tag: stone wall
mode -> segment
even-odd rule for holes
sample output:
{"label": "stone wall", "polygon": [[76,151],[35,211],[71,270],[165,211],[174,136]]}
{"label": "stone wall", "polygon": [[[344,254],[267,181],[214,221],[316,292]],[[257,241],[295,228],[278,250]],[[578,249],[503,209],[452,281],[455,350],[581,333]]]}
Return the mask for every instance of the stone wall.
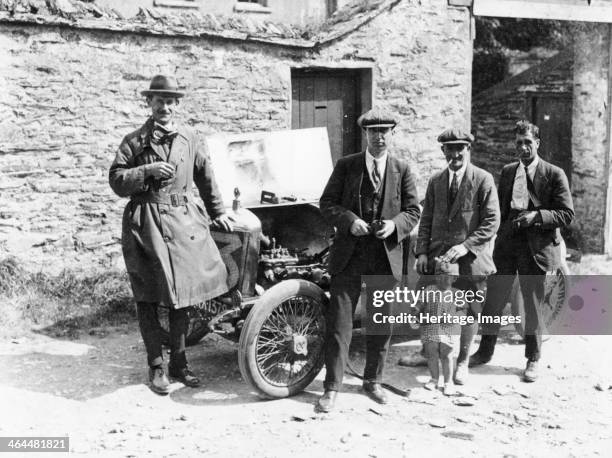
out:
{"label": "stone wall", "polygon": [[[258,9],[256,4],[252,12],[244,11],[240,13],[262,18],[263,19],[304,25],[323,22],[327,17],[327,0],[267,0],[265,8]],[[97,4],[114,8],[126,17],[136,15],[140,8],[156,8],[179,12],[182,8],[171,7],[171,1],[156,2],[152,0],[131,0],[127,2],[123,0],[96,0]],[[193,6],[206,13],[229,15],[234,14],[237,0],[194,0]],[[345,1],[337,6],[343,7],[349,1]]]}
{"label": "stone wall", "polygon": [[610,39],[609,24],[581,24],[576,30],[575,44],[574,101],[572,123],[573,174],[572,178],[574,203],[576,212],[576,222],[582,231],[587,250],[595,252],[609,251],[611,247],[604,247],[606,220],[608,187],[610,183],[610,170],[609,93]]}
{"label": "stone wall", "polygon": [[530,118],[529,94],[536,92],[564,94],[572,94],[573,68],[573,50],[569,49],[539,65],[511,78],[475,96],[472,105],[472,129],[476,138],[473,148],[473,161],[480,166],[490,171],[497,179],[503,166],[515,160],[514,151],[514,136],[513,129],[517,121]]}
{"label": "stone wall", "polygon": [[319,47],[305,49],[235,40],[159,36],[52,26],[3,24],[0,30],[0,180],[0,257],[15,254],[34,269],[58,269],[68,265],[88,266],[94,264],[122,266],[119,241],[121,214],[126,201],[115,196],[107,185],[107,171],[121,138],[143,122],[148,114],[139,91],[146,87],[153,73],[173,72],[189,92],[181,106],[182,118],[202,134],[288,129],[291,125],[291,67],[304,66],[367,68],[373,70],[373,103],[390,107],[402,120],[394,138],[396,151],[413,162],[421,196],[431,172],[443,166],[443,157],[435,140],[440,131],[452,124],[469,126],[470,104],[471,57],[470,14],[466,8],[449,7],[446,0],[404,0],[345,37]]}
{"label": "stone wall", "polygon": [[497,86],[474,97],[472,114],[477,141],[474,146],[474,161],[498,175],[503,165],[513,160],[513,125],[519,118],[530,118],[526,92],[555,92],[572,94],[572,193],[576,214],[573,226],[578,230],[584,251],[599,253],[610,250],[609,236],[610,228],[609,202],[610,168],[609,98],[610,34],[608,24],[596,24],[576,23],[573,28],[574,44],[572,48],[536,67],[512,78]]}

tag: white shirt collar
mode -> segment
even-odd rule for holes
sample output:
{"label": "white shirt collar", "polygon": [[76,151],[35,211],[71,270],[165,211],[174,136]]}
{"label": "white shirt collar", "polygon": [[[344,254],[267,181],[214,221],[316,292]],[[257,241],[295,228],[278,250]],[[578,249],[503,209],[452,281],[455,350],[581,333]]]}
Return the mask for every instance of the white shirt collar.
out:
{"label": "white shirt collar", "polygon": [[380,171],[382,164],[386,164],[386,160],[388,155],[388,151],[386,149],[383,154],[377,158],[373,158],[375,157],[370,153],[368,149],[366,149],[366,164],[369,170],[372,165],[374,161],[376,161]]}
{"label": "white shirt collar", "polygon": [[453,173],[457,175],[457,180],[459,185],[465,173],[468,163],[464,162],[463,166],[458,170],[454,171],[449,168],[448,167],[449,175],[449,180],[448,182],[449,186],[451,185],[453,176]]}
{"label": "white shirt collar", "polygon": [[386,166],[388,154],[388,150],[385,150],[383,154],[377,158],[374,158],[367,148],[366,150],[365,158],[366,160],[366,167],[372,181],[374,184],[373,176],[374,162],[376,162],[378,171],[382,180],[380,181],[384,180],[386,170]]}
{"label": "white shirt collar", "polygon": [[[527,166],[527,172],[529,173],[530,177],[533,177],[539,161],[539,157],[536,153],[534,160]],[[525,166],[521,160],[520,162],[520,167],[524,172]]]}

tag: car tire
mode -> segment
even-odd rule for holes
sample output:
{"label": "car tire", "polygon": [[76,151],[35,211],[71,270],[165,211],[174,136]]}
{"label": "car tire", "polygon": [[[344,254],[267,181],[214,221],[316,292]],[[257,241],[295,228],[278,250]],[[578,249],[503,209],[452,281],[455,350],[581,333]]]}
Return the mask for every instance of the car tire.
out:
{"label": "car tire", "polygon": [[328,303],[328,298],[320,287],[311,282],[294,279],[281,282],[266,291],[253,306],[245,322],[240,335],[238,356],[239,366],[242,376],[263,398],[284,398],[303,391],[319,373],[324,363],[324,356],[326,328],[325,313]]}

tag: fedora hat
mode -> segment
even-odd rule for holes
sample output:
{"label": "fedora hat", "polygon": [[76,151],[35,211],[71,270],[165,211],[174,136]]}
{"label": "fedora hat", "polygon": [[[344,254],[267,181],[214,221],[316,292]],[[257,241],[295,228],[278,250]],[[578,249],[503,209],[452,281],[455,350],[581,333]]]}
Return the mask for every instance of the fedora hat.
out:
{"label": "fedora hat", "polygon": [[152,78],[149,89],[141,91],[142,96],[151,96],[156,95],[169,96],[179,98],[184,96],[185,94],[178,90],[178,85],[176,80],[174,77],[163,75],[157,75]]}

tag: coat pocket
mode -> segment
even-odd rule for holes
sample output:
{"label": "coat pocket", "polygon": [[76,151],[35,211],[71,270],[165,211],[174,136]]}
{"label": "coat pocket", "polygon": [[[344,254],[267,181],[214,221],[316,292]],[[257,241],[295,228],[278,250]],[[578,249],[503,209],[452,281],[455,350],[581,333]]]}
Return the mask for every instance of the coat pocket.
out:
{"label": "coat pocket", "polygon": [[195,202],[194,204],[195,208],[195,213],[200,220],[204,225],[208,227],[211,223],[212,221],[210,217],[205,209],[199,202]]}
{"label": "coat pocket", "polygon": [[142,215],[142,205],[132,202],[130,204],[130,208],[128,216],[129,225],[130,229],[137,230],[139,233],[143,226]]}

